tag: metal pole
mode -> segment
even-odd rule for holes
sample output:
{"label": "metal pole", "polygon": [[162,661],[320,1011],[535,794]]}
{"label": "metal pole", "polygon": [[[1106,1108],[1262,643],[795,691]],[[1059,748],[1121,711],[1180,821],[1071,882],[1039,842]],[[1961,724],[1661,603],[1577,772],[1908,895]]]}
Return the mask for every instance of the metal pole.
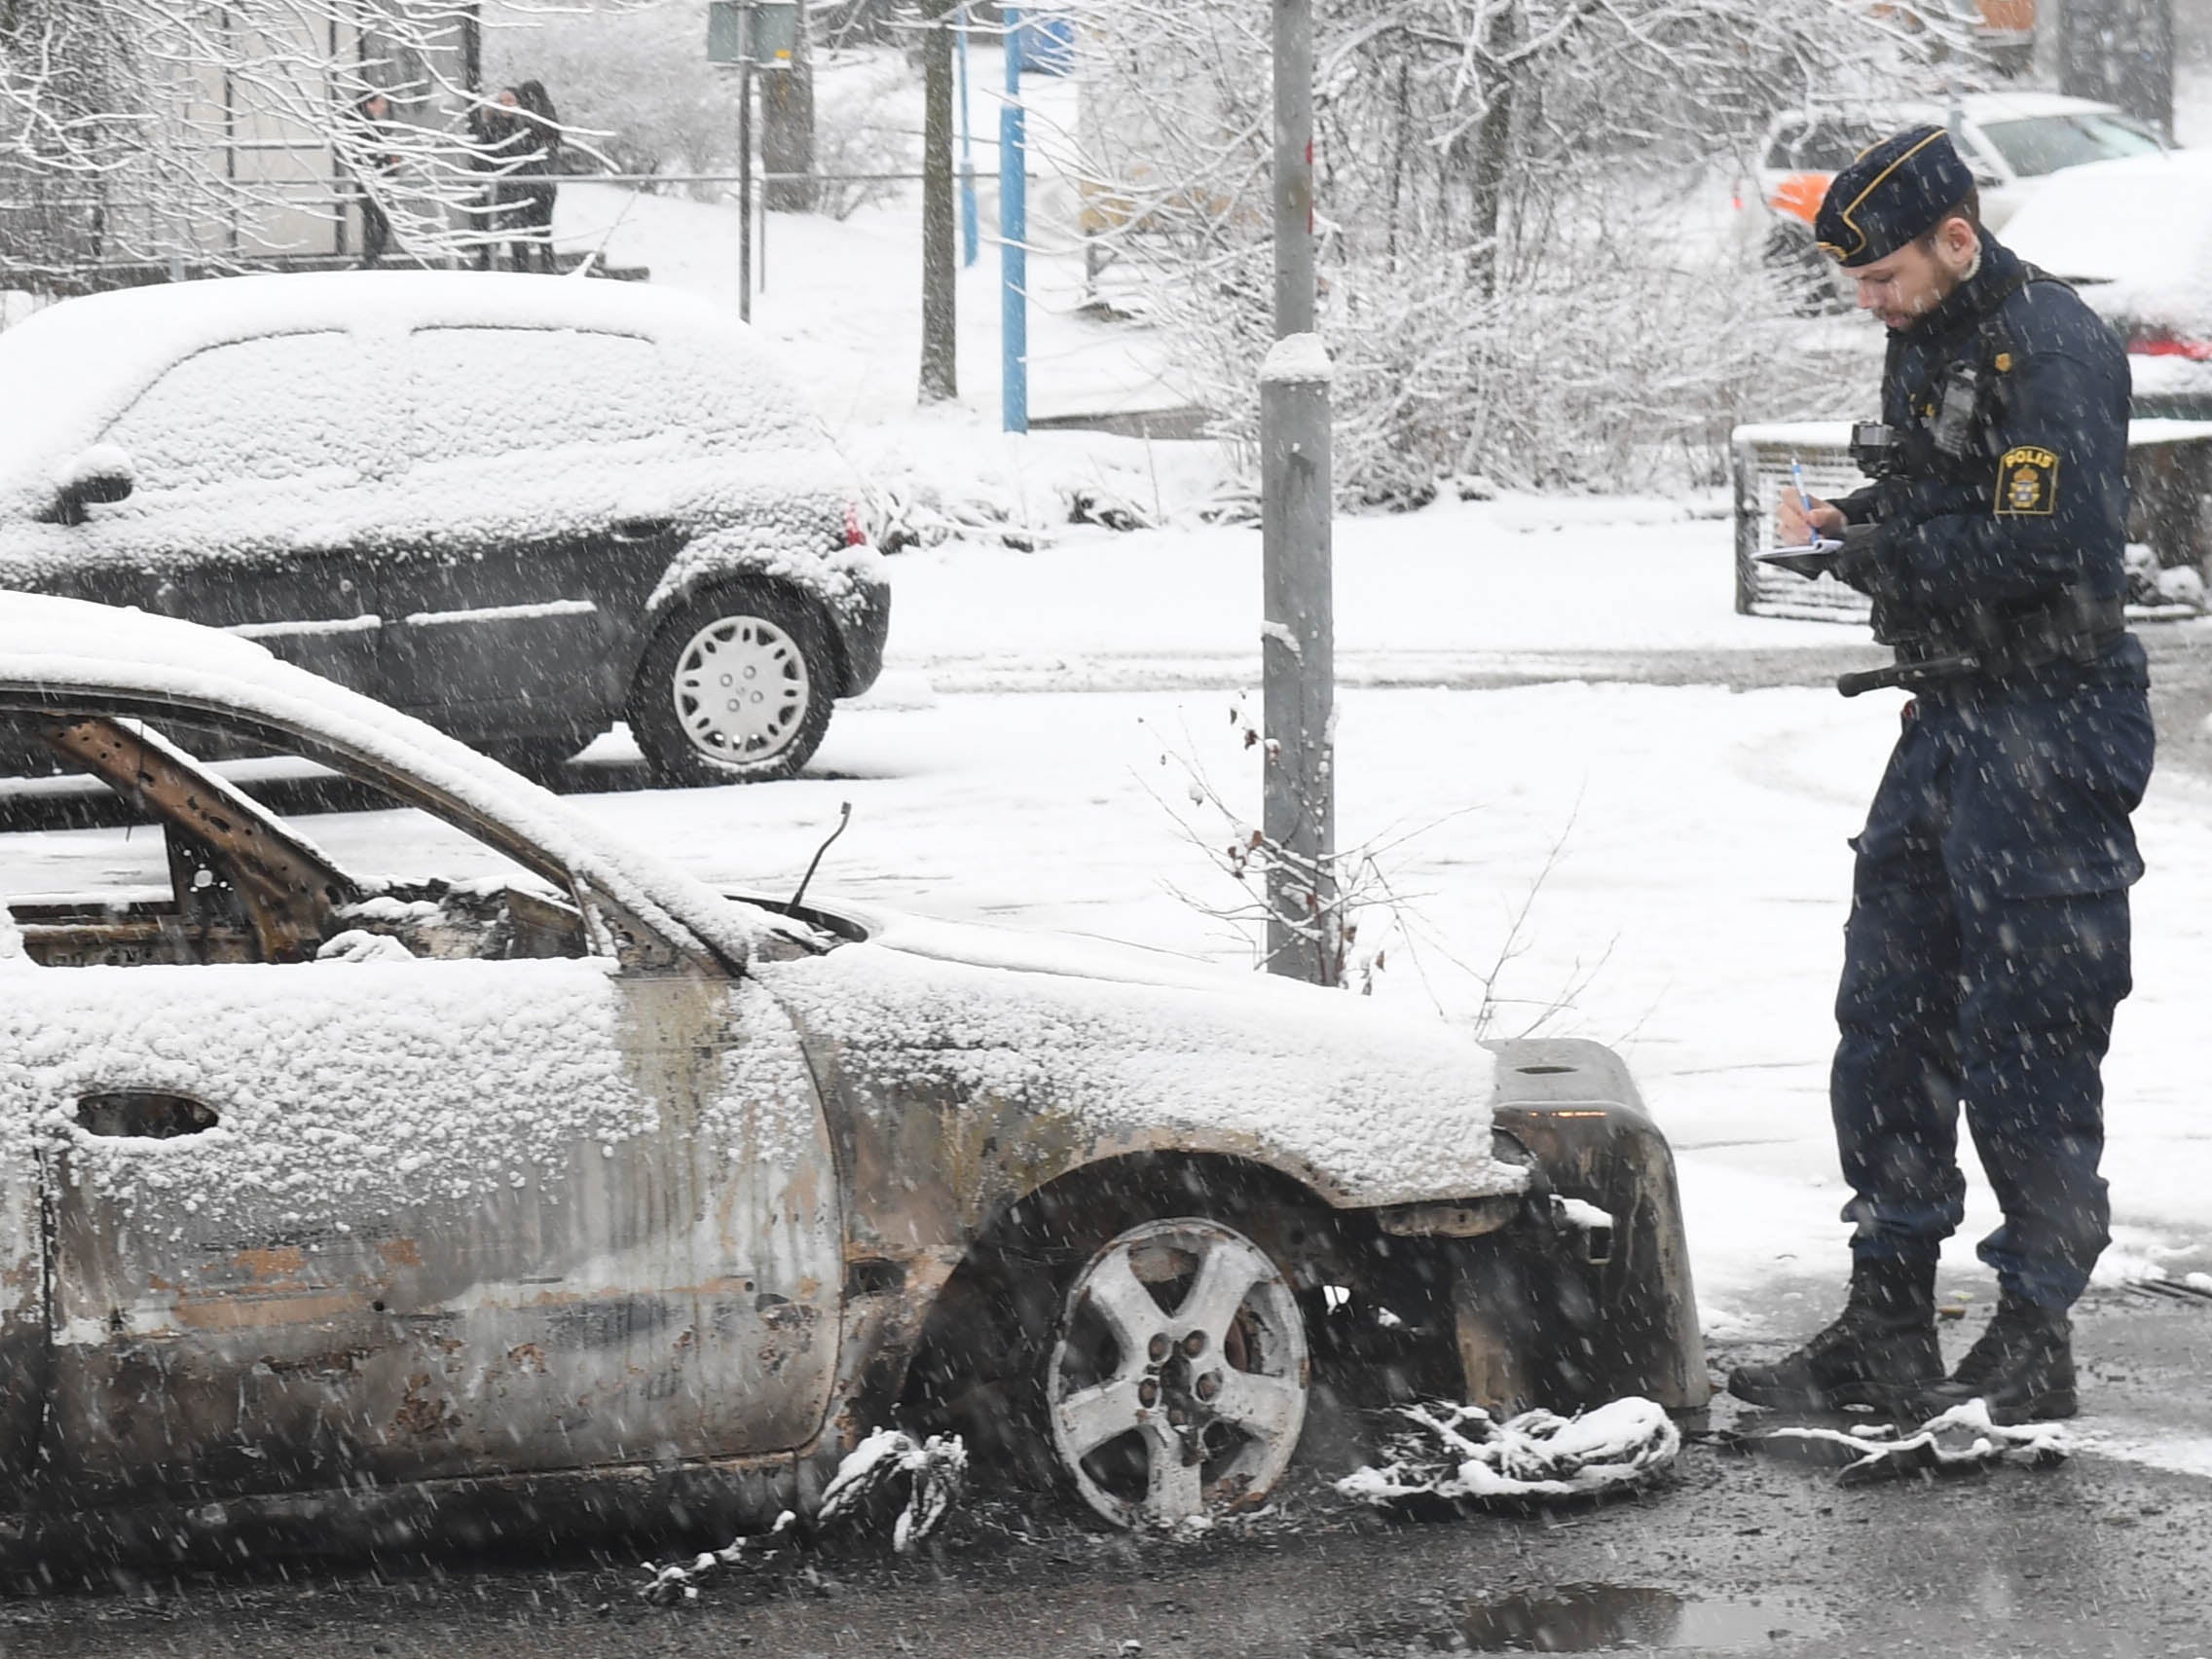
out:
{"label": "metal pole", "polygon": [[752,295],[752,247],[753,243],[752,200],[752,20],[749,10],[746,16],[745,42],[740,62],[740,95],[738,136],[739,149],[740,242],[740,320],[750,321]]}
{"label": "metal pole", "polygon": [[1342,977],[1342,929],[1334,882],[1332,499],[1329,362],[1314,325],[1315,293],[1312,235],[1312,43],[1310,0],[1273,0],[1274,147],[1272,176],[1275,343],[1261,373],[1264,615],[1263,640],[1265,759],[1263,829],[1271,853],[1268,882],[1268,967],[1276,974],[1333,985]]}
{"label": "metal pole", "polygon": [[922,224],[922,347],[918,399],[923,404],[957,399],[957,240],[953,141],[953,73],[950,0],[928,0],[934,14],[923,35],[924,80],[924,132]]}
{"label": "metal pole", "polygon": [[979,254],[979,226],[972,145],[973,137],[970,96],[969,60],[969,11],[964,4],[958,11],[956,20],[961,212],[963,246],[963,269],[975,266]]}
{"label": "metal pole", "polygon": [[1026,311],[1026,218],[1024,113],[1020,101],[1020,26],[1018,10],[1010,6],[1001,8],[1005,26],[1005,96],[1000,125],[1000,223],[1002,245],[1002,426],[1007,432],[1025,433],[1028,429]]}
{"label": "metal pole", "polygon": [[1275,338],[1309,332],[1313,328],[1315,284],[1312,235],[1312,36],[1310,0],[1273,0],[1273,89],[1275,121],[1272,179]]}

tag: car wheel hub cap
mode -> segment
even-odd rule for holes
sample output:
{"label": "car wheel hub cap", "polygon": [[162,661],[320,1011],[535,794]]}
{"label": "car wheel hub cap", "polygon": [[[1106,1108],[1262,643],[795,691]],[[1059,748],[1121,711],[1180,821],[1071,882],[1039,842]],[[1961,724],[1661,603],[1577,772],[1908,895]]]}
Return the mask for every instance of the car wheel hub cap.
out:
{"label": "car wheel hub cap", "polygon": [[1057,1456],[1090,1507],[1116,1524],[1171,1527],[1207,1512],[1261,1500],[1285,1471],[1297,1445],[1308,1402],[1308,1349],[1294,1295],[1273,1263],[1252,1242],[1216,1222],[1188,1218],[1146,1224],[1114,1239],[1094,1258],[1072,1287],[1047,1378],[1050,1427]]}
{"label": "car wheel hub cap", "polygon": [[757,616],[734,615],[717,619],[694,634],[678,657],[670,690],[678,719],[693,747],[712,759],[751,761],[771,757],[789,745],[809,707],[811,687],[804,657],[793,638],[772,622]]}

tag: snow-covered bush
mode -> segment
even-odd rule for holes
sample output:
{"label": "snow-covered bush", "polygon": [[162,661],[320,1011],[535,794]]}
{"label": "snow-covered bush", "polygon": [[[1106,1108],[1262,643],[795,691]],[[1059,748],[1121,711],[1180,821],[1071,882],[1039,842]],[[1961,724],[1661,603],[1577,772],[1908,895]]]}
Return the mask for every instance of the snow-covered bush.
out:
{"label": "snow-covered bush", "polygon": [[[1401,504],[1423,500],[1443,475],[1478,471],[1505,483],[1608,487],[1724,475],[1724,435],[1757,387],[1756,412],[1769,417],[1849,409],[1871,380],[1856,352],[1784,355],[1787,319],[1753,236],[1720,203],[1772,110],[1818,93],[1897,90],[1898,71],[1956,48],[1945,24],[1907,25],[1900,11],[1822,0],[1348,0],[1316,13],[1315,92],[1319,322],[1337,364],[1337,486],[1350,498]],[[1077,140],[1092,228],[1129,261],[1160,274],[1145,295],[1152,314],[1186,346],[1182,360],[1235,439],[1257,436],[1256,368],[1272,335],[1269,183],[1272,153],[1271,6],[1256,0],[1195,8],[1152,0],[1069,0],[1086,21],[1080,48],[1088,103]]]}
{"label": "snow-covered bush", "polygon": [[834,69],[825,64],[821,74],[824,95],[817,99],[815,132],[816,210],[842,221],[860,208],[894,199],[902,187],[895,181],[868,176],[909,171],[919,166],[918,121],[900,94],[913,87],[914,76],[896,55],[884,55]]}

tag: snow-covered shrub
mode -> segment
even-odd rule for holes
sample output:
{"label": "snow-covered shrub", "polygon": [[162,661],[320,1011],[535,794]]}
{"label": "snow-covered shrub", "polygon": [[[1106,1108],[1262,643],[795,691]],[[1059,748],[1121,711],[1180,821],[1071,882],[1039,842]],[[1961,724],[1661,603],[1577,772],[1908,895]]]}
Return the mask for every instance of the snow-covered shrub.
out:
{"label": "snow-covered shrub", "polygon": [[816,100],[815,169],[822,178],[816,189],[816,209],[840,221],[860,208],[894,199],[902,188],[897,182],[870,176],[913,170],[919,164],[918,122],[900,94],[913,86],[914,77],[898,56],[885,55],[853,66],[825,66],[820,74],[824,95]]}
{"label": "snow-covered shrub", "polygon": [[[1898,70],[1959,45],[1948,23],[1902,29],[1877,9],[1809,0],[1349,0],[1316,14],[1315,92],[1319,323],[1337,363],[1335,481],[1348,498],[1401,504],[1424,500],[1443,475],[1479,471],[1504,483],[1614,487],[1723,476],[1725,431],[1737,418],[1847,411],[1874,381],[1860,353],[1785,350],[1788,309],[1758,258],[1761,238],[1720,204],[1771,112],[1813,92],[1897,94]],[[1233,438],[1257,435],[1256,369],[1272,333],[1269,178],[1272,162],[1271,7],[1259,0],[1194,8],[1153,0],[1069,0],[1088,24],[1079,37],[1087,103],[1077,135],[1091,229],[1129,263],[1157,274],[1145,300]]]}

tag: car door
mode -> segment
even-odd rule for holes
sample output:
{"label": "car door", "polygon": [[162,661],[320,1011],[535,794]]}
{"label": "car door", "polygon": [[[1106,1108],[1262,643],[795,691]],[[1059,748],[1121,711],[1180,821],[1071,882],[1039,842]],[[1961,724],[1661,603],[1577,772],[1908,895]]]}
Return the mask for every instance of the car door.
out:
{"label": "car door", "polygon": [[[755,983],[696,966],[642,969],[595,955],[414,957],[410,951],[473,936],[431,899],[386,897],[350,917],[333,959],[293,963],[175,961],[183,894],[166,907],[139,885],[129,894],[13,904],[28,961],[11,966],[0,1022],[0,1123],[26,1125],[46,1222],[44,1404],[36,1466],[54,1503],[74,1506],[142,1494],[254,1491],[776,1452],[803,1445],[825,1419],[839,1340],[841,1223],[827,1129],[793,1028]],[[582,952],[586,933],[572,903],[479,880],[446,896],[483,924],[486,902],[511,907],[481,938]],[[94,967],[100,930],[165,923],[170,961]],[[418,838],[388,821],[373,830],[382,844]]]}
{"label": "car door", "polygon": [[402,347],[408,395],[405,533],[391,547],[381,573],[388,626],[383,644],[388,700],[465,733],[546,729],[548,710],[571,710],[590,730],[618,711],[626,688],[633,624],[682,540],[679,505],[684,493],[685,415],[670,405],[656,346],[645,338],[593,330],[534,327],[453,326],[417,328]]}
{"label": "car door", "polygon": [[381,481],[396,461],[397,421],[355,341],[342,330],[317,330],[221,343],[175,361],[131,401],[101,435],[129,459],[134,488],[122,501],[89,507],[85,523],[70,530],[72,561],[87,572],[83,596],[181,616],[256,638],[280,656],[372,695],[379,689],[378,612],[358,549],[375,520]]}
{"label": "car door", "polygon": [[[44,1299],[44,1242],[31,1112],[27,1101],[0,1103],[0,1493],[22,1493],[33,1469],[46,1392],[47,1337]],[[7,918],[0,916],[0,1001],[8,1000],[11,986],[28,970]],[[0,1509],[15,1506],[0,1498]]]}

